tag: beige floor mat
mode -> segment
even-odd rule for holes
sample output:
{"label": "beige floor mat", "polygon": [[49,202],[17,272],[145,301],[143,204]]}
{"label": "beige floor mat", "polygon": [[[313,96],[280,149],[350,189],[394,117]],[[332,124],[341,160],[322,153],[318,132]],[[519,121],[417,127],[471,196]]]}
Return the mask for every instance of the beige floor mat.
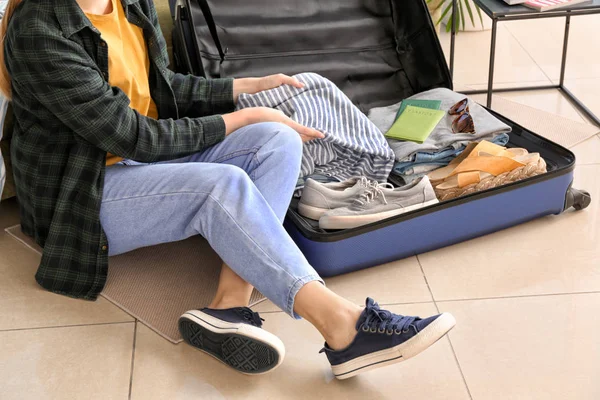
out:
{"label": "beige floor mat", "polygon": [[[177,319],[183,312],[208,305],[216,291],[220,268],[220,259],[203,238],[193,237],[183,241],[139,249],[122,255],[111,257],[108,280],[102,296],[136,318],[174,344],[182,341],[177,326]],[[8,233],[41,255],[41,248],[29,237],[23,234],[18,225],[5,229]],[[260,292],[254,291],[250,304],[256,304],[264,299]]]}

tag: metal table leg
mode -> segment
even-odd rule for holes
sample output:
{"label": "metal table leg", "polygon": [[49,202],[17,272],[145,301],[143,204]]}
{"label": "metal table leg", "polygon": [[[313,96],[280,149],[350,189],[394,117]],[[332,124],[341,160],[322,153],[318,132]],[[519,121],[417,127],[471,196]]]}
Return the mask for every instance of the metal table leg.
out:
{"label": "metal table leg", "polygon": [[583,113],[590,119],[594,122],[596,126],[600,127],[600,118],[593,113],[588,107],[584,105],[584,103],[575,96],[570,90],[563,86],[564,87],[560,87],[561,92]]}
{"label": "metal table leg", "polygon": [[489,73],[488,80],[487,103],[487,107],[491,109],[493,90],[494,73],[495,57],[496,46],[497,28],[497,24],[498,20],[493,18],[492,23],[492,32],[490,54]]}
{"label": "metal table leg", "polygon": [[566,18],[564,38],[563,45],[563,49],[561,65],[560,80],[559,86],[560,84],[561,88],[564,84],[565,71],[568,48],[568,44],[570,27],[570,15],[567,15]]}
{"label": "metal table leg", "polygon": [[454,12],[457,10],[457,0],[452,0],[452,4],[451,27],[451,33],[450,56],[450,76],[453,82],[454,63],[455,53],[456,26],[458,13]]}
{"label": "metal table leg", "polygon": [[561,91],[572,103],[576,107],[590,119],[598,126],[600,126],[600,118],[597,116],[574,95],[570,90],[566,88],[564,83],[565,77],[566,62],[567,58],[570,27],[570,23],[571,15],[566,15],[565,30],[563,46],[563,51],[561,65],[560,79],[558,87]]}
{"label": "metal table leg", "polygon": [[[600,127],[600,117],[595,114],[565,86],[565,74],[567,58],[571,16],[594,14],[599,14],[598,9],[584,13],[580,12],[572,15],[571,11],[567,11],[565,16],[566,18],[559,84],[557,84],[529,87],[513,87],[494,90],[493,85],[495,62],[497,31],[498,18],[492,18],[492,32],[488,81],[488,89],[463,91],[465,95],[480,94],[487,94],[487,107],[491,109],[492,103],[492,97],[494,92],[503,92],[550,89],[559,89],[575,107],[584,114],[598,126]],[[457,13],[453,13],[451,32],[450,71],[452,78],[454,70],[455,44],[455,39],[457,23]],[[531,17],[527,15],[507,17],[503,16],[499,19],[503,21],[543,18],[540,16]],[[457,0],[452,0],[453,12],[457,7]],[[557,17],[552,15],[543,16],[551,18]]]}

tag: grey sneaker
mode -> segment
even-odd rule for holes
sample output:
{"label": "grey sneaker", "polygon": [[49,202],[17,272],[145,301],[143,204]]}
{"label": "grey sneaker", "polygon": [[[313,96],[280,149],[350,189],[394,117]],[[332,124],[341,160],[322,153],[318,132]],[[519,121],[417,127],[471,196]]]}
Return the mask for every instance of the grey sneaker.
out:
{"label": "grey sneaker", "polygon": [[298,211],[301,215],[318,221],[325,212],[338,208],[350,206],[362,193],[376,183],[364,177],[355,177],[341,182],[325,183],[320,183],[312,179],[307,179],[298,206]]}
{"label": "grey sneaker", "polygon": [[348,229],[372,223],[424,207],[438,203],[432,186],[427,176],[423,178],[403,187],[395,188],[389,184],[372,183],[350,206],[335,209],[323,214],[319,221],[320,229]]}

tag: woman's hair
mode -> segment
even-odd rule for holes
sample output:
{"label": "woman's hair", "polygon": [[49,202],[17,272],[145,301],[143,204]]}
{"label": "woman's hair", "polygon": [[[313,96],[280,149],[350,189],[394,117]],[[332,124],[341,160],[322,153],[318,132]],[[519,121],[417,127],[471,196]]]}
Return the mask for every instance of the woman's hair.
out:
{"label": "woman's hair", "polygon": [[15,9],[23,0],[9,0],[5,10],[4,15],[0,24],[0,90],[6,97],[10,99],[11,93],[11,78],[6,67],[4,51],[4,43],[8,25],[11,19]]}

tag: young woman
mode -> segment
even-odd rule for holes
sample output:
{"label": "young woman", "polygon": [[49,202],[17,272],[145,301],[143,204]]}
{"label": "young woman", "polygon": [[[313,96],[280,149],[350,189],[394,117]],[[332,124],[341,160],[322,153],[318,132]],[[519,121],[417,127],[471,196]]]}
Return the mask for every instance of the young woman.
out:
{"label": "young woman", "polygon": [[0,87],[12,100],[16,123],[12,145],[13,166],[21,209],[22,229],[45,249],[35,280],[47,290],[78,298],[95,299],[105,284],[109,257],[138,248],[203,235],[224,261],[217,294],[208,308],[186,312],[179,321],[185,341],[244,373],[262,373],[282,363],[285,349],[279,339],[261,329],[261,318],[247,307],[253,286],[294,318],[305,317],[327,340],[324,349],[337,378],[347,378],[360,372],[410,358],[434,343],[455,325],[451,315],[443,314],[424,319],[397,315],[381,309],[371,298],[363,309],[327,289],[281,225],[299,174],[303,141],[324,137],[320,132],[301,126],[274,109],[256,108],[233,112],[238,96],[284,85],[302,85],[284,74],[260,78],[207,80],[170,72],[166,48],[152,0],[10,0],[1,26]]}

